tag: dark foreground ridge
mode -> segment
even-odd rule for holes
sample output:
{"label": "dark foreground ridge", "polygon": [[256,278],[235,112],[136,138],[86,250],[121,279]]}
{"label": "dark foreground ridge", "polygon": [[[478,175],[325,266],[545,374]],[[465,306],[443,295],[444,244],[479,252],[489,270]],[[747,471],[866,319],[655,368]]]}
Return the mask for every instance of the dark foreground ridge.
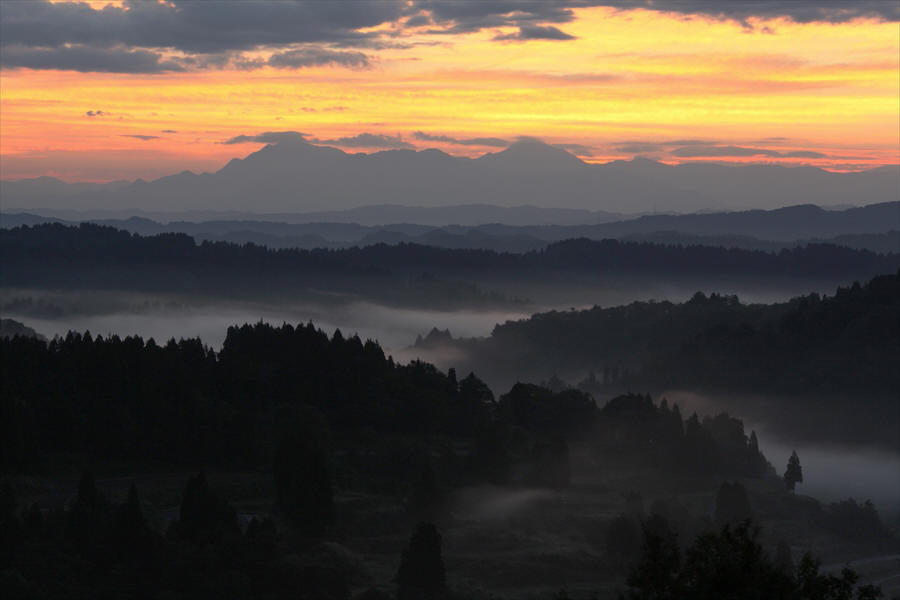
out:
{"label": "dark foreground ridge", "polygon": [[[844,503],[826,507],[789,491],[740,421],[728,415],[683,417],[678,406],[637,394],[620,395],[599,409],[585,392],[518,384],[498,399],[473,373],[462,379],[419,361],[398,365],[373,341],[322,332],[311,325],[273,327],[262,323],[230,328],[220,353],[194,339],[168,342],[73,333],[50,342],[23,336],[0,339],[0,397],[2,401],[2,471],[20,476],[2,482],[2,552],[0,565],[3,587],[24,597],[51,598],[140,594],[144,597],[347,598],[393,598],[488,598],[488,593],[460,586],[442,554],[447,547],[436,524],[461,536],[456,492],[487,485],[502,494],[522,492],[576,498],[594,488],[604,472],[648,472],[668,480],[667,489],[694,494],[715,491],[715,511],[691,509],[672,498],[658,497],[647,516],[640,494],[629,493],[615,521],[573,513],[555,525],[578,530],[593,559],[579,563],[580,576],[615,582],[628,572],[629,598],[719,598],[724,590],[760,588],[793,600],[877,598],[869,587],[852,596],[856,574],[823,575],[814,559],[805,557],[794,568],[789,549],[771,560],[764,547],[775,543],[742,521],[801,520],[821,531],[887,552],[896,546],[871,504]],[[194,473],[173,478],[184,486],[172,509],[160,484],[141,491],[133,483],[114,500],[100,491],[101,483],[87,472],[67,502],[45,498],[20,507],[18,497],[34,493],[21,473],[51,476],[73,462],[92,469]],[[254,507],[242,519],[221,486],[213,486],[203,472],[238,473],[253,486]],[[360,567],[365,557],[387,551],[396,577]],[[511,573],[503,580],[501,558],[491,582],[508,585],[521,576]],[[549,565],[540,575],[554,586],[560,571]],[[538,514],[555,514],[565,503],[551,500]],[[405,550],[392,541],[414,532]],[[458,569],[460,545],[447,550]],[[391,509],[367,506],[376,498]]]}

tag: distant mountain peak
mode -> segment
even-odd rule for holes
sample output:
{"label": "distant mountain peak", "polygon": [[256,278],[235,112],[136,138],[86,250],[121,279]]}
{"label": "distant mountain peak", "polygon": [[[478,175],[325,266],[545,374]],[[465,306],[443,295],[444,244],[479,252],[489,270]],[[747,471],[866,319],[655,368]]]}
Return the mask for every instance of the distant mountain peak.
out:
{"label": "distant mountain peak", "polygon": [[504,150],[494,153],[486,154],[476,160],[486,164],[507,166],[525,170],[538,169],[542,170],[564,168],[576,168],[586,165],[579,158],[564,149],[548,144],[537,138],[529,137],[521,137]]}

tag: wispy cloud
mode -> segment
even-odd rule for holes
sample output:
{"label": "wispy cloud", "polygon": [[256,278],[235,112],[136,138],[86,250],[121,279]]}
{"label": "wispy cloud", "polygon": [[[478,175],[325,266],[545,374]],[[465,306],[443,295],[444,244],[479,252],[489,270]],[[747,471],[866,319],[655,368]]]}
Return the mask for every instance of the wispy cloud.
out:
{"label": "wispy cloud", "polygon": [[467,146],[504,147],[509,146],[509,141],[500,138],[492,137],[458,138],[445,135],[435,134],[431,134],[420,131],[415,131],[412,135],[416,140],[444,143],[456,145]]}

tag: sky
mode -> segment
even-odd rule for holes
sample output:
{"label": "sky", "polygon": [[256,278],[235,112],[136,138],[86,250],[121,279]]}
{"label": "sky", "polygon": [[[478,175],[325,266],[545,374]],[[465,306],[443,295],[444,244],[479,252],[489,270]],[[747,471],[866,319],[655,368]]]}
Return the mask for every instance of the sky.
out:
{"label": "sky", "polygon": [[689,161],[758,162],[817,166],[842,172],[900,163],[900,1],[853,0],[777,2],[773,0],[633,0],[536,2],[515,0],[489,2],[406,0],[323,2],[157,0],[83,3],[4,0],[0,4],[0,179],[16,179],[48,175],[71,181],[150,179],[184,170],[213,171],[274,139],[270,132],[301,132],[307,140],[353,152],[434,148],[470,158],[499,150],[524,135],[563,147],[589,163],[645,156],[671,164]]}

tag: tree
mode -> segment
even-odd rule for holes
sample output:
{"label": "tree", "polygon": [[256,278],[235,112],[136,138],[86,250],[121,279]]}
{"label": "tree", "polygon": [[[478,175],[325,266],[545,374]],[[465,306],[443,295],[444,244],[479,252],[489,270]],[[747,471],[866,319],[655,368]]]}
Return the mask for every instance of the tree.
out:
{"label": "tree", "polygon": [[790,491],[794,493],[796,484],[803,482],[803,476],[799,458],[795,450],[793,451],[791,456],[788,461],[786,470],[783,477],[786,488]]}
{"label": "tree", "polygon": [[135,485],[131,484],[125,504],[120,508],[116,522],[115,539],[118,544],[118,551],[120,556],[130,559],[147,567],[153,551],[154,537],[146,522]]}
{"label": "tree", "polygon": [[677,547],[663,535],[645,530],[645,548],[641,560],[628,577],[629,591],[622,597],[631,600],[719,600],[723,599],[740,600],[780,599],[785,600],[872,600],[882,597],[880,590],[872,586],[854,587],[860,576],[850,569],[844,569],[840,576],[819,573],[820,563],[808,554],[804,556],[796,570],[785,570],[784,558],[771,560],[758,541],[759,529],[746,521],[734,527],[726,524],[718,533],[709,533],[699,536],[684,553],[684,562],[680,561]]}
{"label": "tree", "polygon": [[662,517],[654,516],[644,523],[644,538],[641,558],[628,575],[627,582],[630,589],[624,597],[628,600],[676,600],[686,597],[679,594],[677,577],[681,564],[681,555],[675,534],[668,529],[666,521]]}
{"label": "tree", "polygon": [[239,531],[237,516],[234,509],[218,498],[210,489],[204,472],[190,478],[183,492],[179,515],[179,519],[175,525],[175,529],[178,535],[184,539],[197,543],[219,543],[226,534],[238,535]]}
{"label": "tree", "polygon": [[441,546],[442,538],[435,525],[428,523],[420,523],[411,538],[408,546],[403,552],[400,566],[395,578],[398,588],[397,600],[432,600],[442,597],[446,584],[446,578]]}
{"label": "tree", "polygon": [[68,514],[67,531],[67,537],[82,551],[87,551],[94,545],[100,535],[100,530],[104,509],[104,504],[96,488],[93,476],[90,472],[84,472],[80,480],[76,497]]}

